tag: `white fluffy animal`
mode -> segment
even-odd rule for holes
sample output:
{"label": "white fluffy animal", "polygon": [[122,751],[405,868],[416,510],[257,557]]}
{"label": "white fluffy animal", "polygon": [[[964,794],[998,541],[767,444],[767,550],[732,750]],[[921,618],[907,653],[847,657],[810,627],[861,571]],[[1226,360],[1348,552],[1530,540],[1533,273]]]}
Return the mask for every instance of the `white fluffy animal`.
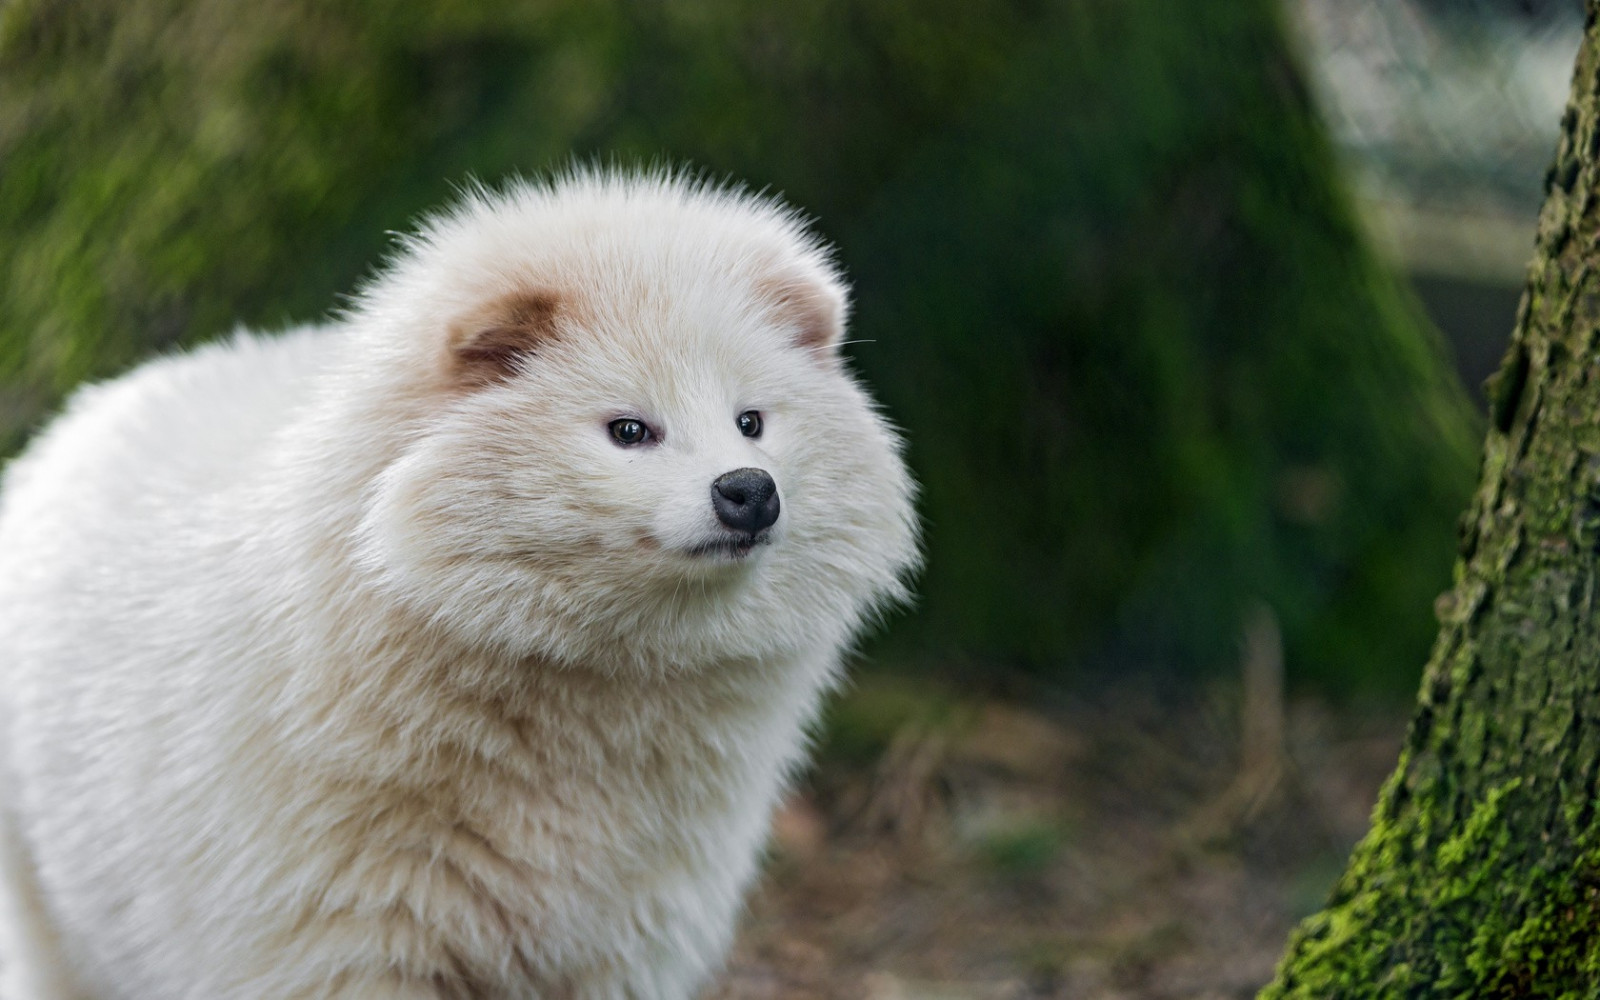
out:
{"label": "white fluffy animal", "polygon": [[803,753],[804,731],[862,621],[903,592],[916,547],[911,485],[894,436],[838,358],[847,299],[827,249],[780,204],[667,176],[584,173],[473,195],[426,223],[341,322],[269,338],[241,335],[84,390],[6,474],[0,504],[0,947],[5,1000],[272,1000],[276,998],[681,998],[694,994],[723,959],[778,796]]}

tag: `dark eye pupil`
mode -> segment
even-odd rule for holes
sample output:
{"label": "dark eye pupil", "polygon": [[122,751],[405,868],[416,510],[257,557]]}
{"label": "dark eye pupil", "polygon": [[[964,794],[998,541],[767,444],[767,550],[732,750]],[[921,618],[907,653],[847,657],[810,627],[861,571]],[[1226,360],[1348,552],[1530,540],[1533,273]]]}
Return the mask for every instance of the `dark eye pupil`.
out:
{"label": "dark eye pupil", "polygon": [[739,416],[737,423],[740,430],[744,436],[753,438],[759,436],[762,430],[762,422],[759,414],[754,411],[747,411]]}
{"label": "dark eye pupil", "polygon": [[609,426],[613,438],[622,444],[635,444],[640,442],[646,437],[646,429],[640,421],[629,419],[621,419],[612,422]]}

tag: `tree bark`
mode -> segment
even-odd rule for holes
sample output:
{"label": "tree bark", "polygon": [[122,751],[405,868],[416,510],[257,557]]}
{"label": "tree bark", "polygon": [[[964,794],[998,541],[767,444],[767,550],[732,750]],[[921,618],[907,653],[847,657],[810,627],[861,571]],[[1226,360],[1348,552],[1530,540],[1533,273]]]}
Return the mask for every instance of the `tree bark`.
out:
{"label": "tree bark", "polygon": [[1537,249],[1508,354],[1491,390],[1491,418],[1479,488],[1462,524],[1455,588],[1437,602],[1441,624],[1405,749],[1375,809],[1372,825],[1325,910],[1305,921],[1292,937],[1277,976],[1261,997],[1591,997],[1600,985],[1600,824],[1596,815],[1600,762],[1600,433],[1600,45],[1596,0],[1590,0],[1585,37],[1539,224]]}

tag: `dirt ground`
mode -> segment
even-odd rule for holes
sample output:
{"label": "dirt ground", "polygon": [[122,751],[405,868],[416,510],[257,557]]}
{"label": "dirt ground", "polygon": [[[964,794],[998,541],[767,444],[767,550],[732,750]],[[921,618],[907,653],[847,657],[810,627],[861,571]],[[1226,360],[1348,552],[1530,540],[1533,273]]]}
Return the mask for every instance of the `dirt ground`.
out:
{"label": "dirt ground", "polygon": [[876,683],[849,693],[832,714],[819,765],[777,817],[771,857],[728,970],[710,1000],[1139,1000],[1250,998],[1269,978],[1292,925],[1321,904],[1365,824],[1378,787],[1394,766],[1406,723],[1399,707],[1359,710],[1303,702],[1263,712],[1224,690],[1162,699],[1124,690],[1096,699],[1023,706],[1011,700],[963,702]]}

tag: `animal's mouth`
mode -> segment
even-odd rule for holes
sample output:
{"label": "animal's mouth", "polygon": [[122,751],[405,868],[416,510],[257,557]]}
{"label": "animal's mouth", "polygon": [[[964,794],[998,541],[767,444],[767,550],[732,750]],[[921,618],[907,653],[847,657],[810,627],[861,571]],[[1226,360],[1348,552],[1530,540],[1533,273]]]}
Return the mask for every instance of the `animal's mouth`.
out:
{"label": "animal's mouth", "polygon": [[737,560],[745,558],[756,548],[771,543],[771,534],[764,531],[754,535],[729,536],[703,542],[688,549],[686,554],[695,558],[724,559]]}

